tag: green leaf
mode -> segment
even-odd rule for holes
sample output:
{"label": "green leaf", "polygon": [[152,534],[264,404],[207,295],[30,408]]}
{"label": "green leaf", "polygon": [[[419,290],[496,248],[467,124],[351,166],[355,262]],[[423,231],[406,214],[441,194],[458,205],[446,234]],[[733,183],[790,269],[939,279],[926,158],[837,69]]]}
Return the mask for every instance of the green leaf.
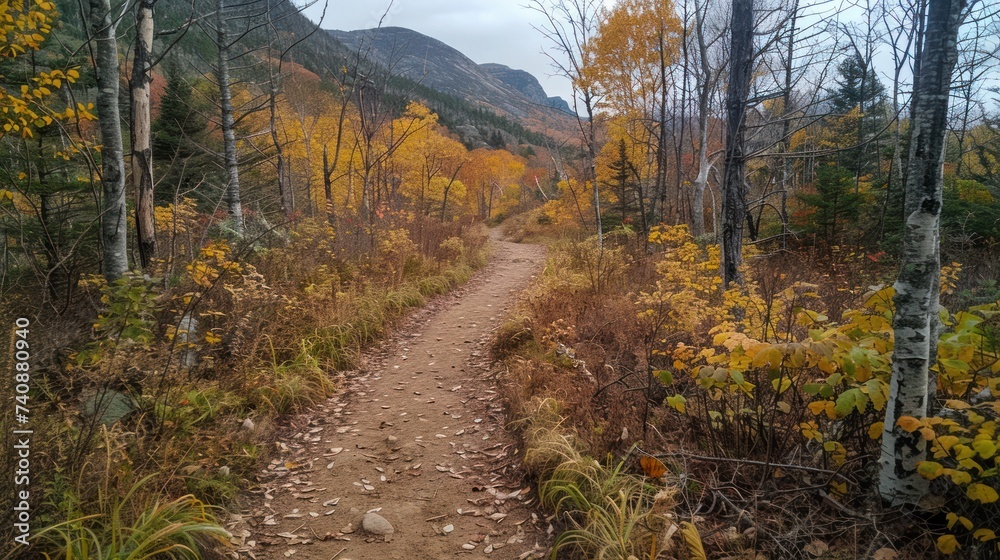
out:
{"label": "green leaf", "polygon": [[839,416],[846,416],[851,413],[852,409],[854,409],[859,391],[856,389],[851,389],[841,394],[837,399],[835,407],[835,410]]}
{"label": "green leaf", "polygon": [[967,372],[969,369],[969,365],[965,362],[960,360],[952,359],[945,359],[940,362],[947,368],[952,370],[956,370],[960,372]]}
{"label": "green leaf", "polygon": [[675,395],[667,398],[667,404],[682,414],[686,412],[686,398],[681,395]]}
{"label": "green leaf", "polygon": [[669,385],[673,382],[673,378],[672,373],[668,370],[657,370],[653,372],[660,380],[664,385]]}
{"label": "green leaf", "polygon": [[818,394],[823,386],[819,384],[815,383],[805,383],[802,389],[805,393],[810,395],[814,395]]}

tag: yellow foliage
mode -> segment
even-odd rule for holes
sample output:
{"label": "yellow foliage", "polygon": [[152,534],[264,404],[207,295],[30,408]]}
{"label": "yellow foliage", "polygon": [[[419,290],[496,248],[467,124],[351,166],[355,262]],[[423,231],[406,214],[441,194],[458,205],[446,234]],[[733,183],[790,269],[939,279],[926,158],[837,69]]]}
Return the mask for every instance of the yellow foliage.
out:
{"label": "yellow foliage", "polygon": [[[94,116],[83,110],[68,108],[57,110],[46,107],[47,100],[66,83],[73,83],[80,77],[77,68],[64,69],[55,69],[39,72],[28,79],[28,83],[21,83],[16,91],[9,91],[0,85],[0,138],[10,134],[32,139],[34,131],[51,125],[57,120],[63,120],[75,117],[92,120]],[[51,32],[58,14],[54,3],[46,0],[2,0],[0,4],[0,59],[14,59],[20,55],[39,50]],[[76,150],[75,146],[70,146],[69,151]],[[10,83],[1,78],[0,82]]]}
{"label": "yellow foliage", "polygon": [[209,288],[226,272],[238,272],[242,269],[238,263],[231,261],[228,257],[230,249],[227,243],[219,241],[208,244],[200,250],[200,258],[194,260],[186,266],[189,278],[198,286]]}
{"label": "yellow foliage", "polygon": [[643,111],[651,113],[656,107],[658,92],[667,87],[663,82],[662,65],[670,66],[679,55],[680,38],[682,25],[670,0],[621,0],[605,13],[594,41],[587,46],[588,65],[584,69],[581,82],[599,85],[613,109],[620,113]]}
{"label": "yellow foliage", "polygon": [[[833,465],[842,465],[859,452],[856,441],[841,438],[840,427],[847,418],[873,441],[881,438],[892,367],[894,296],[893,287],[876,288],[862,297],[861,304],[844,312],[839,322],[832,320],[822,309],[817,287],[799,283],[771,294],[766,306],[751,282],[744,289],[722,292],[718,276],[718,254],[714,247],[702,248],[693,242],[684,226],[653,228],[648,242],[663,249],[655,291],[637,296],[642,319],[661,318],[661,346],[652,353],[674,363],[663,379],[673,379],[671,373],[687,373],[694,383],[688,391],[702,391],[699,408],[668,405],[716,430],[742,422],[747,426],[780,424],[791,409],[790,401],[804,403],[807,418],[783,428],[796,431],[811,445],[819,447]],[[918,474],[951,485],[982,508],[1000,502],[996,479],[1000,442],[995,415],[1000,409],[1000,346],[995,343],[1000,306],[996,302],[951,314],[943,309],[940,314],[944,328],[937,343],[938,398],[947,410],[931,418],[899,417],[896,426],[926,440],[932,458],[919,464]],[[954,291],[962,266],[954,263],[941,269],[941,292]],[[709,324],[710,344],[668,343],[669,336],[683,335],[693,341]],[[988,513],[978,516],[967,513],[954,519],[969,531],[981,526]],[[939,541],[939,548],[946,554],[958,549],[960,542],[952,536]],[[774,403],[773,408],[758,406],[759,402]]]}

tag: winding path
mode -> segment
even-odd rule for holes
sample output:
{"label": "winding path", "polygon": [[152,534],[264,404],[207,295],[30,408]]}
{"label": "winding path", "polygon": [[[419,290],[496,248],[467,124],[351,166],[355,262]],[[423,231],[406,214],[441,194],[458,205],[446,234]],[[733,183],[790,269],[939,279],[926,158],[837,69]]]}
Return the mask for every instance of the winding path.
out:
{"label": "winding path", "polygon": [[[491,263],[458,292],[435,300],[412,316],[394,338],[367,356],[361,370],[349,373],[337,395],[308,413],[295,418],[292,428],[281,431],[278,456],[261,475],[262,487],[246,514],[231,525],[241,558],[315,560],[479,558],[513,559],[534,557],[543,553],[546,523],[533,514],[533,496],[516,471],[517,443],[505,430],[505,416],[486,358],[485,342],[544,263],[544,250],[537,246],[510,243],[494,238]],[[372,511],[393,526],[392,534],[381,536],[362,530],[362,518]],[[378,531],[379,519],[369,516]]]}

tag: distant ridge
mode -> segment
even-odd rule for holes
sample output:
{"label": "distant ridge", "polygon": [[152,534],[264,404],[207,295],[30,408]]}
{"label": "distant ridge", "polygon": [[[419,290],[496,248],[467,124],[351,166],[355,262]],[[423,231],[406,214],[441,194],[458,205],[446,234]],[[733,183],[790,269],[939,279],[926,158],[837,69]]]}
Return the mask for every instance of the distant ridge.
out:
{"label": "distant ridge", "polygon": [[479,64],[480,68],[503,83],[516,89],[532,102],[554,108],[569,113],[573,113],[567,101],[557,96],[548,96],[535,76],[525,70],[513,69],[505,65],[496,63]]}
{"label": "distant ridge", "polygon": [[394,74],[414,80],[429,88],[458,97],[475,105],[485,107],[515,119],[536,132],[572,131],[574,117],[566,101],[558,97],[549,97],[535,77],[526,71],[513,69],[501,64],[477,64],[458,50],[438,40],[409,29],[400,27],[383,28],[351,31],[328,30],[329,34],[353,51],[369,55],[374,61],[387,68]]}

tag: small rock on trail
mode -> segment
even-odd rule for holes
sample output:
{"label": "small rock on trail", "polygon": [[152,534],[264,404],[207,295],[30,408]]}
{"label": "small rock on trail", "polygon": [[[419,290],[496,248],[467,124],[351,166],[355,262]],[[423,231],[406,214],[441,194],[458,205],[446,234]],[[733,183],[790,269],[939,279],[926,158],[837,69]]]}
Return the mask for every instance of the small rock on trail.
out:
{"label": "small rock on trail", "polygon": [[394,533],[394,528],[385,518],[373,512],[370,512],[365,514],[362,520],[362,529],[371,534],[382,536],[390,535]]}

